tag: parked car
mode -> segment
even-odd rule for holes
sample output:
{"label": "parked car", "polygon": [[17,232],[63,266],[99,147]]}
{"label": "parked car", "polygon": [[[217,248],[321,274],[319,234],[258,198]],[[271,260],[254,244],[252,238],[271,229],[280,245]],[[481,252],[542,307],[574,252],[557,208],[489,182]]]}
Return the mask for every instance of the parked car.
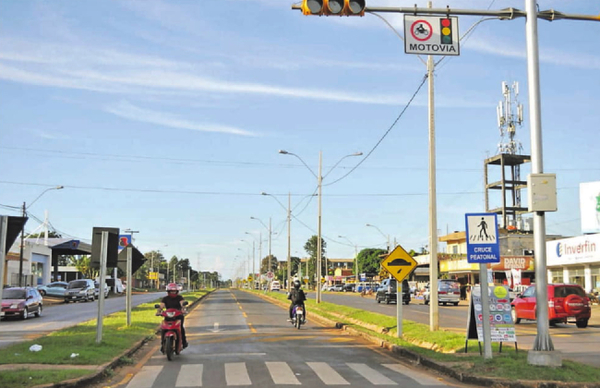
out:
{"label": "parked car", "polygon": [[342,284],[336,284],[331,287],[331,291],[338,292],[342,292],[344,288],[344,285]]}
{"label": "parked car", "polygon": [[68,283],[64,282],[57,281],[57,282],[50,283],[46,285],[36,287],[42,296],[53,296],[57,297],[64,298],[65,293]]}
{"label": "parked car", "polygon": [[[387,305],[391,302],[397,302],[397,280],[390,278],[383,280],[377,290],[376,294],[375,299],[377,303],[385,302]],[[410,292],[410,288],[407,280],[406,279],[402,281],[402,303],[408,305],[411,300]]]}
{"label": "parked car", "polygon": [[355,283],[347,283],[343,285],[342,291],[345,292],[354,292],[356,285]]}
{"label": "parked car", "polygon": [[38,317],[42,315],[43,307],[43,298],[37,289],[33,287],[11,287],[2,290],[2,296],[0,314],[0,318],[3,318],[13,316],[18,316],[22,319],[27,319],[31,313]]}
{"label": "parked car", "polygon": [[95,288],[94,281],[90,279],[79,279],[72,281],[68,284],[64,299],[65,303],[82,300],[83,301],[95,301]]}
{"label": "parked car", "polygon": [[[567,320],[574,320],[578,328],[587,328],[591,313],[590,300],[582,287],[576,284],[548,284],[548,312],[550,324],[563,323],[567,323]],[[519,294],[511,304],[511,309],[513,321],[517,324],[523,319],[536,320],[536,289],[535,285],[531,285],[521,294]]]}
{"label": "parked car", "polygon": [[[460,300],[460,283],[453,280],[445,279],[438,279],[438,304],[440,303],[444,305],[451,303],[457,306]],[[425,291],[423,295],[424,301],[426,305],[430,303],[430,282],[425,287]]]}
{"label": "parked car", "polygon": [[[99,287],[100,289],[100,285],[98,281],[94,281],[94,298],[97,300],[99,298],[100,292]],[[108,298],[110,288],[105,281],[104,294],[104,298]]]}

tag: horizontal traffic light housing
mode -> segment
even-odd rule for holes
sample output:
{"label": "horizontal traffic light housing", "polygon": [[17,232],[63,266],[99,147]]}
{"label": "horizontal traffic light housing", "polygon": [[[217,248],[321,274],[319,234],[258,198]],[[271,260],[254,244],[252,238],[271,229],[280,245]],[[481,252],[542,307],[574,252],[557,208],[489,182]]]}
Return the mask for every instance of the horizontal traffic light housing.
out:
{"label": "horizontal traffic light housing", "polygon": [[366,7],[366,0],[302,0],[301,9],[304,15],[347,16],[364,16],[364,12]]}

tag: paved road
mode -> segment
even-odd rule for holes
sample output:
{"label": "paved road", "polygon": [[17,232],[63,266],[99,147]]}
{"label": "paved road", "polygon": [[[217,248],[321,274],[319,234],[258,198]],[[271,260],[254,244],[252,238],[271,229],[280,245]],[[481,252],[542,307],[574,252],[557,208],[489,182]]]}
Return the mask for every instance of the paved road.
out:
{"label": "paved road", "polygon": [[[0,321],[0,348],[19,342],[35,338],[42,335],[92,319],[96,319],[98,312],[98,301],[92,302],[79,302],[66,304],[60,303],[60,299],[44,298],[45,302],[42,316],[38,318],[32,316],[26,320],[22,320],[14,318],[10,318]],[[105,315],[118,311],[125,310],[125,295],[117,296],[112,295],[105,300]],[[164,292],[159,293],[154,293],[136,294],[132,295],[132,305],[134,306],[151,301],[163,296]]]}
{"label": "paved road", "polygon": [[[550,335],[556,350],[562,352],[564,358],[591,365],[600,368],[600,306],[594,305],[592,309],[592,316],[589,325],[586,329],[579,329],[572,323],[564,325],[560,324],[550,327]],[[376,303],[373,296],[363,298],[356,294],[336,293],[323,293],[322,300],[329,302],[349,306],[392,316],[396,316],[396,304],[387,305]],[[466,335],[468,308],[468,302],[462,300],[458,306],[439,306],[439,322],[440,328]],[[536,321],[522,321],[522,323],[515,326],[517,330],[518,349],[526,350],[531,349],[535,340],[537,330]],[[429,305],[423,305],[421,301],[413,300],[410,305],[403,305],[403,315],[405,319],[429,325]],[[513,346],[511,342],[506,346]]]}
{"label": "paved road", "polygon": [[304,385],[312,388],[347,385],[361,387],[397,387],[414,388],[460,386],[401,363],[389,354],[363,341],[332,328],[326,328],[311,322],[309,313],[307,325],[297,330],[286,321],[287,310],[265,301],[258,296],[235,290],[218,290],[206,298],[186,319],[186,325],[190,347],[170,362],[158,350],[158,340],[145,358],[129,371],[134,376],[115,383],[114,378],[110,383],[111,388],[207,387],[252,386],[264,388],[295,385]]}

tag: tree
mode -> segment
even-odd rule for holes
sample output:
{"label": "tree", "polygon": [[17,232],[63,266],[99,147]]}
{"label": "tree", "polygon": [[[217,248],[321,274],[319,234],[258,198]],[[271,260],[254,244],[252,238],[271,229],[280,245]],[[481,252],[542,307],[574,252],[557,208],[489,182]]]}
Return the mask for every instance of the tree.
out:
{"label": "tree", "polygon": [[368,273],[379,274],[380,272],[381,263],[383,259],[381,256],[387,253],[387,251],[383,249],[375,248],[365,248],[359,252],[357,258],[359,271],[362,273]]}
{"label": "tree", "polygon": [[71,256],[72,263],[76,268],[84,277],[88,279],[92,279],[96,278],[99,274],[99,270],[91,267],[91,260],[90,256]]}
{"label": "tree", "polygon": [[290,258],[291,262],[291,271],[292,275],[294,274],[298,274],[301,261],[302,260],[298,257],[291,256],[293,257]]}
{"label": "tree", "polygon": [[[304,246],[305,251],[309,256],[308,271],[309,281],[312,284],[316,274],[316,264],[318,248],[318,236],[314,235],[308,239]],[[326,242],[321,238],[321,274],[324,275],[325,273],[324,271],[326,247]]]}
{"label": "tree", "polygon": [[[55,231],[48,231],[48,238],[62,238],[62,235],[61,235]],[[45,238],[45,232],[42,232],[33,234],[26,236],[29,238]]]}
{"label": "tree", "polygon": [[266,256],[266,257],[261,260],[261,264],[260,269],[263,274],[269,271],[269,270],[274,272],[277,270],[278,264],[277,258],[275,256],[271,255],[271,267],[268,271],[269,255]]}

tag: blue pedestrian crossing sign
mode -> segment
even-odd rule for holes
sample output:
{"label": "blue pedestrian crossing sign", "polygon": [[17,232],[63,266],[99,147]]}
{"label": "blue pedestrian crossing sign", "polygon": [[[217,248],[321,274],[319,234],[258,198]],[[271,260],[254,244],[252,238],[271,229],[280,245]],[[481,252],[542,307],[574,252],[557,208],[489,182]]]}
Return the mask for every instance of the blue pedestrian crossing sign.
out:
{"label": "blue pedestrian crossing sign", "polygon": [[497,213],[470,213],[465,215],[467,244],[467,259],[468,263],[500,263],[500,251],[498,234]]}

